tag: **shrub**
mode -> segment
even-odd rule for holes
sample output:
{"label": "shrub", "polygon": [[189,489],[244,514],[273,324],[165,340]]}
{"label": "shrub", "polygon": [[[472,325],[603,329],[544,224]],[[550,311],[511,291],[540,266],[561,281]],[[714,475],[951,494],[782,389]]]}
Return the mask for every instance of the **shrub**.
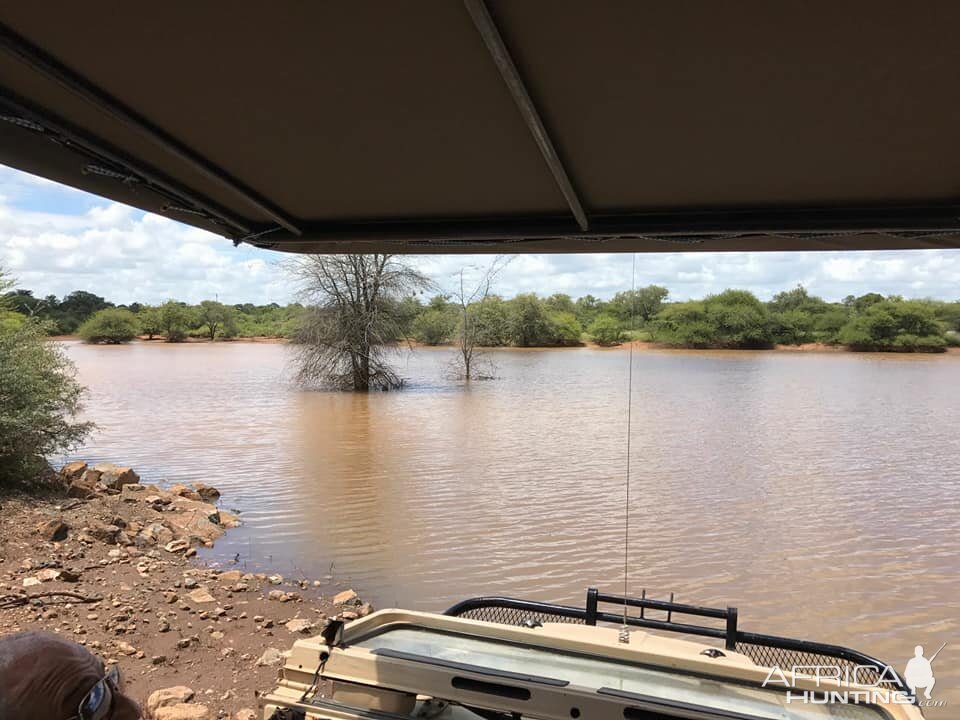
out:
{"label": "shrub", "polygon": [[918,301],[905,301],[894,299],[887,299],[870,303],[841,328],[838,336],[841,343],[860,351],[941,352],[945,350],[947,342],[943,328],[936,318],[934,308],[926,303]]}
{"label": "shrub", "polygon": [[587,332],[596,343],[600,345],[615,345],[623,342],[624,334],[617,319],[611,315],[605,313],[598,316],[588,327]]}
{"label": "shrub", "polygon": [[167,342],[181,342],[185,340],[190,329],[197,324],[195,316],[191,308],[185,304],[170,299],[159,308],[161,330],[165,337]]}
{"label": "shrub", "polygon": [[456,317],[450,309],[442,309],[430,308],[417,317],[412,324],[412,330],[414,338],[427,345],[435,346],[449,341],[454,331],[456,323]]}
{"label": "shrub", "polygon": [[128,310],[117,308],[109,308],[97,312],[79,327],[78,333],[82,339],[89,343],[119,344],[128,342],[136,337],[139,330],[136,316]]}
{"label": "shrub", "polygon": [[45,456],[70,450],[79,444],[93,428],[92,424],[73,420],[81,408],[81,400],[84,390],[75,379],[73,366],[59,345],[47,341],[42,324],[28,319],[15,330],[0,330],[0,484],[19,479],[33,480],[45,468]]}
{"label": "shrub", "polygon": [[550,315],[550,332],[551,336],[549,344],[568,346],[580,345],[583,329],[576,317],[572,312],[557,312]]}

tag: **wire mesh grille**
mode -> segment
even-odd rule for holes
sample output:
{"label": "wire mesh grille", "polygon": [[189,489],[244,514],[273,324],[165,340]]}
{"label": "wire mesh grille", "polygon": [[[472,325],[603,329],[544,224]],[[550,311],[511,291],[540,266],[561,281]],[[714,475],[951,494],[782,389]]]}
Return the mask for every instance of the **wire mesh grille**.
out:
{"label": "wire mesh grille", "polygon": [[487,606],[480,608],[466,610],[458,615],[464,618],[506,625],[523,626],[540,623],[558,623],[585,624],[584,618],[568,617],[563,615],[496,606]]}
{"label": "wire mesh grille", "polygon": [[872,665],[858,663],[834,656],[805,651],[793,650],[749,643],[736,643],[736,651],[748,656],[758,665],[765,667],[777,667],[788,675],[796,668],[798,672],[802,672],[802,668],[810,668],[809,674],[813,674],[815,667],[834,669],[838,668],[842,677],[848,677],[850,681],[865,685],[881,685],[895,690],[897,683],[893,681],[889,674],[885,674],[886,669],[882,664]]}

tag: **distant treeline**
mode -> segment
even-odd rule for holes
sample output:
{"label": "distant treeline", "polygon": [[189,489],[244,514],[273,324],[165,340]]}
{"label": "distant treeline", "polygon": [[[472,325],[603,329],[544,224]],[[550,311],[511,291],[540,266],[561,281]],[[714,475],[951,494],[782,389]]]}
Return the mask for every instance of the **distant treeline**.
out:
{"label": "distant treeline", "polygon": [[[506,299],[492,294],[469,308],[467,313],[447,296],[408,297],[383,309],[398,318],[399,340],[412,339],[427,345],[443,345],[462,335],[464,318],[471,323],[479,345],[490,347],[534,347],[578,345],[587,340],[610,346],[629,340],[646,340],[674,347],[756,349],[812,343],[845,346],[853,350],[910,351],[938,352],[949,346],[960,346],[960,303],[866,293],[833,304],[811,294],[801,286],[779,293],[765,303],[748,291],[732,289],[694,301],[670,302],[668,289],[655,285],[618,293],[608,301],[589,295],[575,299],[560,293],[544,297],[529,293]],[[137,303],[119,307],[94,294],[80,290],[63,297],[35,298],[30,291],[18,290],[7,295],[12,310],[42,319],[51,334],[79,334],[91,342],[123,342],[139,335],[176,342],[195,336],[214,339],[261,336],[294,337],[306,310],[302,305],[230,305],[208,300],[194,306],[173,300],[154,306]]]}

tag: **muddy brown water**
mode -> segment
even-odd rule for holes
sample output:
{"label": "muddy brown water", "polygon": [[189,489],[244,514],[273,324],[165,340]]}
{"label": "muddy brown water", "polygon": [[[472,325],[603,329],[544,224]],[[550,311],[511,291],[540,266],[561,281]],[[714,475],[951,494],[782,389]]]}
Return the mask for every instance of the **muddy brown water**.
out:
{"label": "muddy brown water", "polygon": [[[577,349],[492,352],[497,378],[466,387],[447,378],[448,349],[423,349],[397,356],[411,387],[403,392],[360,395],[300,391],[290,383],[287,346],[276,344],[135,344],[124,347],[94,347],[71,343],[66,346],[90,392],[87,413],[100,428],[78,457],[131,463],[147,481],[208,482],[223,490],[223,505],[240,510],[246,524],[211,551],[211,559],[313,578],[330,574],[380,605],[439,610],[466,596],[500,594],[579,604],[590,584],[615,593],[623,590],[627,352],[621,350]],[[643,351],[635,353],[628,589],[692,603],[739,606],[744,629],[853,645],[902,667],[918,643],[931,651],[948,642],[935,664],[938,681],[934,698],[960,705],[960,357],[796,353]]]}

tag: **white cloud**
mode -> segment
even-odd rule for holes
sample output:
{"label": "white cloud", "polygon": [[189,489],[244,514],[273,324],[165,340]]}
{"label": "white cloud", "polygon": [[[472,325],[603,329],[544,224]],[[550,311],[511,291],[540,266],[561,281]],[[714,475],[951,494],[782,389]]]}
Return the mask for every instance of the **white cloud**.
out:
{"label": "white cloud", "polygon": [[[172,297],[193,302],[217,296],[225,302],[286,303],[294,299],[296,289],[279,266],[287,256],[242,246],[236,249],[224,238],[0,166],[0,264],[17,276],[18,285],[41,296],[88,289],[114,302],[159,302]],[[636,285],[659,284],[669,288],[673,299],[688,299],[734,287],[750,289],[764,299],[799,283],[829,300],[870,292],[960,300],[960,250],[840,253],[699,253],[637,254]],[[623,254],[556,255],[517,255],[501,272],[496,290],[507,297],[522,292],[587,294],[605,298],[631,286],[632,255]],[[422,256],[410,259],[444,288],[452,289],[460,268],[467,268],[467,278],[475,278],[493,259],[489,255],[467,256]]]}

